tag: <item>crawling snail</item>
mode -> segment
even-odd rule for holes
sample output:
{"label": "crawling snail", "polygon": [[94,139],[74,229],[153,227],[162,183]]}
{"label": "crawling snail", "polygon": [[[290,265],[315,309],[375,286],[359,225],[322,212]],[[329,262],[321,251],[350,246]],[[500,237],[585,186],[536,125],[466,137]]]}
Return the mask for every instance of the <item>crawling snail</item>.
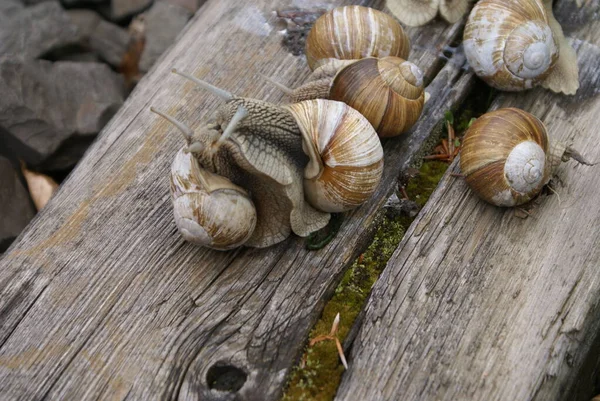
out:
{"label": "crawling snail", "polygon": [[238,97],[189,75],[173,71],[194,82],[222,98],[226,102],[217,111],[214,117],[195,132],[180,122],[160,111],[151,109],[174,124],[183,134],[187,144],[176,156],[171,169],[171,189],[176,224],[185,239],[207,247],[222,250],[244,245],[255,247],[267,247],[283,240],[292,232],[304,237],[328,224],[330,213],[345,211],[358,206],[370,197],[379,183],[383,168],[383,151],[377,135],[366,119],[359,113],[341,102],[322,100],[307,101],[280,107],[258,100]]}
{"label": "crawling snail", "polygon": [[346,6],[333,9],[318,18],[309,33],[307,38],[305,51],[309,67],[313,70],[332,60],[355,60],[370,57],[379,57],[393,56],[407,59],[410,49],[410,43],[400,24],[390,16],[380,11],[371,8],[359,6]]}
{"label": "crawling snail", "polygon": [[477,75],[490,85],[500,90],[513,91],[528,89],[540,85],[558,93],[574,94],[579,87],[577,60],[575,52],[567,42],[561,28],[552,13],[552,0],[483,0],[476,4],[469,16],[464,33],[464,47],[467,60]]}
{"label": "crawling snail", "polygon": [[438,13],[449,23],[455,23],[467,13],[472,0],[388,0],[386,4],[391,13],[403,23],[410,26],[420,26],[429,22],[435,18]]}
{"label": "crawling snail", "polygon": [[473,122],[464,136],[460,158],[460,167],[467,183],[474,192],[488,202],[498,206],[516,206],[527,202],[534,198],[549,181],[559,165],[571,158],[584,165],[592,165],[573,149],[559,142],[551,142],[541,121],[534,116],[522,110],[514,108],[505,108],[487,113]]}

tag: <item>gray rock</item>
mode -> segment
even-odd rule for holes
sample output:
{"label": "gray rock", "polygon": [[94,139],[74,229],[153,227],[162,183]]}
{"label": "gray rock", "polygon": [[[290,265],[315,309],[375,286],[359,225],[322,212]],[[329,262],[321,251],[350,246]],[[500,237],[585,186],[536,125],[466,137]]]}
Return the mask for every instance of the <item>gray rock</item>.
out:
{"label": "gray rock", "polygon": [[165,2],[173,4],[182,7],[186,9],[192,13],[195,13],[200,7],[200,6],[204,4],[206,0],[158,0]]}
{"label": "gray rock", "polygon": [[389,218],[395,218],[399,216],[407,216],[413,218],[417,215],[420,209],[417,203],[411,200],[407,199],[400,199],[395,192],[388,199],[384,207],[386,214]]}
{"label": "gray rock", "polygon": [[146,38],[145,45],[140,62],[140,71],[148,71],[156,61],[162,54],[175,40],[180,31],[184,28],[192,13],[186,9],[169,3],[159,1],[154,4],[150,10],[146,13],[145,20]]}
{"label": "gray rock", "polygon": [[87,9],[72,9],[66,11],[71,21],[77,28],[77,41],[87,41],[90,37],[102,19],[102,17],[97,13],[91,10]]}
{"label": "gray rock", "polygon": [[74,10],[69,10],[68,13],[73,23],[78,27],[79,41],[82,46],[94,52],[103,60],[115,67],[119,67],[130,42],[130,34],[124,29],[115,24],[103,20],[100,15],[93,11],[84,9],[76,9]]}
{"label": "gray rock", "polygon": [[109,22],[102,20],[98,25],[92,34],[89,41],[90,48],[100,56],[105,61],[115,67],[119,67],[127,50],[130,40],[130,35],[127,30]]}
{"label": "gray rock", "polygon": [[63,142],[56,152],[51,155],[48,159],[38,166],[37,165],[37,170],[45,172],[50,174],[64,172],[72,169],[83,156],[88,148],[94,141],[96,137],[94,136],[72,136]]}
{"label": "gray rock", "polygon": [[77,28],[71,21],[68,15],[57,1],[47,1],[34,6],[18,9],[12,4],[10,17],[4,16],[0,22],[0,55],[11,54],[15,56],[23,56],[27,58],[37,58],[56,48],[76,43],[77,37]]}
{"label": "gray rock", "polygon": [[0,206],[0,241],[0,252],[4,252],[10,244],[20,233],[35,215],[35,209],[30,199],[29,194],[24,184],[20,179],[15,169],[9,160],[0,155]]}
{"label": "gray rock", "polygon": [[111,16],[113,20],[120,20],[124,18],[140,12],[145,10],[152,4],[153,0],[111,0]]}
{"label": "gray rock", "polygon": [[25,7],[21,1],[22,0],[2,0],[0,3],[0,27],[6,24],[16,15],[22,12]]}
{"label": "gray rock", "polygon": [[92,63],[60,62],[51,63],[43,60],[34,60],[24,61],[6,57],[0,60],[0,104],[0,130],[7,131],[11,145],[28,164],[39,164],[57,149],[64,140],[73,135],[96,135],[122,104],[124,96],[124,85],[122,77],[111,70],[106,64]]}

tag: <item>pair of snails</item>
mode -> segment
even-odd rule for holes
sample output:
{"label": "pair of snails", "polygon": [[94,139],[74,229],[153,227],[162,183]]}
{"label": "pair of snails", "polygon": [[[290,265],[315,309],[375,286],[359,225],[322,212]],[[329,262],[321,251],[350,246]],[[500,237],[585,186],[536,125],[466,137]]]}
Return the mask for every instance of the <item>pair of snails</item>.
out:
{"label": "pair of snails", "polygon": [[187,74],[174,71],[224,99],[224,103],[216,112],[213,118],[195,131],[168,115],[156,109],[152,110],[174,124],[183,134],[187,144],[177,154],[171,166],[170,185],[176,225],[184,238],[197,244],[219,250],[231,249],[239,246],[266,247],[282,241],[293,232],[300,236],[305,236],[324,227],[329,221],[330,213],[346,211],[358,206],[370,197],[379,183],[383,169],[383,150],[378,137],[372,126],[360,113],[341,102],[320,99],[305,101],[280,107],[260,100],[238,97]]}
{"label": "pair of snails", "polygon": [[309,33],[306,42],[306,57],[309,66],[313,71],[304,85],[292,90],[276,82],[269,80],[289,95],[292,102],[318,98],[342,101],[364,115],[382,138],[397,136],[405,132],[414,125],[420,116],[427,98],[424,88],[423,73],[415,64],[406,60],[410,51],[409,39],[398,22],[392,17],[375,9],[359,6],[347,6],[333,9],[318,18]]}
{"label": "pair of snails", "polygon": [[[385,14],[365,7],[351,6],[332,10],[317,20],[307,42],[307,60],[315,69],[310,82],[295,91],[292,105],[278,106],[258,100],[239,97],[187,74],[173,71],[222,98],[225,102],[208,122],[195,131],[163,112],[151,109],[178,127],[187,143],[177,154],[171,166],[170,184],[176,224],[184,239],[210,248],[225,250],[241,246],[266,247],[282,241],[292,233],[305,236],[324,227],[329,221],[330,213],[347,211],[360,205],[372,195],[380,181],[383,169],[383,150],[378,136],[397,135],[415,122],[423,107],[424,97],[422,73],[415,65],[396,56],[408,56],[408,39],[397,22]],[[357,76],[370,78],[367,87],[355,88]],[[369,35],[364,35],[354,27],[369,29]],[[378,105],[368,104],[377,99]]]}
{"label": "pair of snails", "polygon": [[[528,89],[539,85],[558,93],[575,94],[579,85],[577,59],[575,52],[566,40],[561,27],[553,15],[552,0],[480,0],[470,12],[464,32],[463,43],[467,60],[477,75],[492,87],[506,91],[516,91]],[[386,6],[403,23],[413,26],[422,25],[432,20],[438,13],[450,23],[455,23],[468,11],[473,0],[388,0]]]}

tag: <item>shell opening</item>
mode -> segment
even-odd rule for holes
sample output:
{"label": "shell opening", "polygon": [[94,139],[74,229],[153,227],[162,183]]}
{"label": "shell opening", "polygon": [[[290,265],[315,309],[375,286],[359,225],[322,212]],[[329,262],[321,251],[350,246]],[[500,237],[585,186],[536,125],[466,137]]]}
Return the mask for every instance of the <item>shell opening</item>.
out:
{"label": "shell opening", "polygon": [[538,188],[544,184],[545,160],[545,154],[543,149],[536,143],[532,141],[524,141],[515,146],[508,156],[504,168],[504,173],[507,180],[513,190],[522,194],[527,194]]}

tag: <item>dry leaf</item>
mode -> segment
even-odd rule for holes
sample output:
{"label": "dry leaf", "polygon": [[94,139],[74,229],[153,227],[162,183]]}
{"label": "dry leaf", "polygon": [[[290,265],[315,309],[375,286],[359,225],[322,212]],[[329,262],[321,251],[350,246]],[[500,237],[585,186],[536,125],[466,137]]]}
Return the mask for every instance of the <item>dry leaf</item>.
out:
{"label": "dry leaf", "polygon": [[42,209],[52,197],[59,185],[50,177],[27,169],[24,162],[21,162],[21,169],[27,183],[30,194],[35,206],[38,211]]}
{"label": "dry leaf", "polygon": [[139,70],[139,63],[145,44],[145,22],[143,14],[142,14],[133,19],[129,27],[129,32],[131,35],[131,39],[127,50],[122,59],[119,71],[124,75],[127,87],[131,88],[138,82],[142,75]]}

